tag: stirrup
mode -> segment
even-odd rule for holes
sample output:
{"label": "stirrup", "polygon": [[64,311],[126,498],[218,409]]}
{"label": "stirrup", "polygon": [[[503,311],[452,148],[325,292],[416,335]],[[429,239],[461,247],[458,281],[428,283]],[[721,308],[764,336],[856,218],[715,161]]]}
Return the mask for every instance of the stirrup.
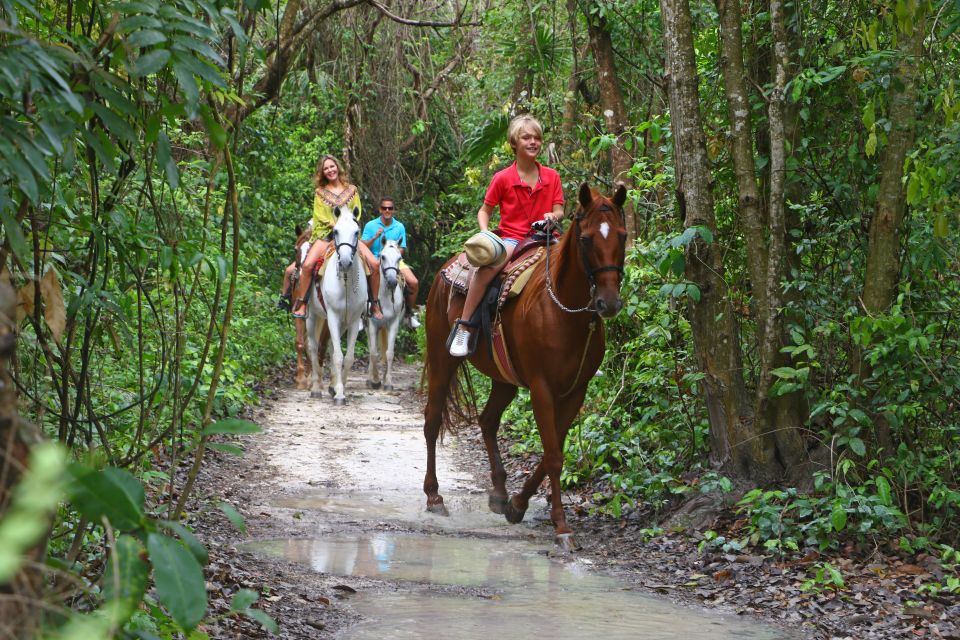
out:
{"label": "stirrup", "polygon": [[[451,356],[458,357],[467,357],[473,354],[475,350],[477,341],[476,337],[479,326],[475,323],[457,319],[452,327],[446,343],[447,349]],[[475,330],[470,332],[460,326],[469,327]]]}
{"label": "stirrup", "polygon": [[297,319],[305,319],[306,315],[306,302],[305,298],[300,297],[295,300],[291,309],[295,307],[299,307],[304,310],[297,312],[292,312],[293,317]]}

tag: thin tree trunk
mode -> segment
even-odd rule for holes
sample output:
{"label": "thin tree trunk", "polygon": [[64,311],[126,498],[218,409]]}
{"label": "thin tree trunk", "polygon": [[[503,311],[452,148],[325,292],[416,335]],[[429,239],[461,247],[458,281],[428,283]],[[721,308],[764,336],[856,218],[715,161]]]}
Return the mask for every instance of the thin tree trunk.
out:
{"label": "thin tree trunk", "polygon": [[[615,136],[617,140],[610,150],[610,165],[614,182],[621,182],[629,189],[634,185],[629,173],[633,165],[633,159],[625,146],[628,125],[627,110],[619,80],[609,27],[603,16],[592,16],[587,10],[586,15],[591,48],[596,66],[601,102],[607,131]],[[629,202],[623,209],[627,220],[628,246],[633,243],[637,231],[633,208]]]}
{"label": "thin tree trunk", "polygon": [[880,181],[874,214],[869,229],[869,242],[862,302],[867,313],[881,313],[889,309],[895,297],[899,282],[900,264],[901,227],[906,209],[902,184],[904,160],[914,141],[916,114],[918,63],[921,55],[926,22],[920,16],[910,33],[900,32],[898,46],[899,59],[894,81],[890,83],[889,116],[892,127],[882,156]]}
{"label": "thin tree trunk", "polygon": [[[0,521],[10,505],[14,488],[26,468],[31,448],[40,441],[40,434],[36,428],[20,420],[18,415],[16,387],[11,376],[11,364],[15,354],[17,335],[15,331],[17,295],[8,281],[0,281]],[[8,581],[0,584],[0,632],[15,639],[35,637],[41,609],[35,604],[40,600],[43,586],[41,570],[46,546],[46,536],[28,552],[24,566]]]}
{"label": "thin tree trunk", "polygon": [[[924,4],[920,3],[915,7],[909,32],[898,32],[898,48],[899,59],[894,79],[890,84],[888,115],[892,125],[881,161],[880,181],[873,217],[870,224],[865,278],[861,302],[865,313],[872,315],[887,312],[894,301],[898,289],[901,260],[901,232],[906,206],[902,183],[904,161],[914,142],[916,118],[917,78],[926,25]],[[874,420],[876,445],[890,452],[894,445],[889,423],[882,415]],[[872,376],[872,368],[860,352],[853,359],[858,379],[862,382]]]}

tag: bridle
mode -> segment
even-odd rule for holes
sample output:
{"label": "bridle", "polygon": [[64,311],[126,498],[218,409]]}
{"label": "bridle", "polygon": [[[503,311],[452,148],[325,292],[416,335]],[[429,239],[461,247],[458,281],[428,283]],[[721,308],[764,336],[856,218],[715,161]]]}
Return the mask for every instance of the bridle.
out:
{"label": "bridle", "polygon": [[[358,248],[359,238],[359,231],[355,234],[353,243],[337,241],[339,236],[337,229],[334,227],[335,253],[338,254],[341,247],[349,247],[351,251],[351,263],[355,259]],[[337,261],[338,266],[338,270],[342,271],[340,260]],[[343,274],[345,278],[347,274]]]}
{"label": "bridle", "polygon": [[[589,213],[581,209],[581,213],[576,214],[574,218],[575,231],[579,257],[590,287],[590,300],[586,306],[576,309],[567,307],[559,300],[554,291],[551,280],[550,263],[550,250],[548,245],[546,252],[545,276],[546,288],[549,296],[560,309],[568,313],[597,312],[594,306],[596,293],[596,274],[615,270],[618,274],[618,290],[622,283],[624,269],[622,265],[610,264],[592,268],[585,244],[581,242],[582,236],[580,223]],[[614,210],[606,203],[602,203],[595,208],[591,208],[590,212],[610,212]]]}

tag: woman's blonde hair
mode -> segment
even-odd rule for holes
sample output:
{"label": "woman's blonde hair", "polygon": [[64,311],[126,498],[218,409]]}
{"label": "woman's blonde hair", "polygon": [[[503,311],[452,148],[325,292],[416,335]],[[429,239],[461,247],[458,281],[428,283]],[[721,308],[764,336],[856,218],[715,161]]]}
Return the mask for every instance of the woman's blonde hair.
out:
{"label": "woman's blonde hair", "polygon": [[328,182],[323,172],[323,165],[328,160],[332,160],[338,168],[339,179],[341,183],[347,186],[351,184],[347,175],[338,159],[330,154],[326,154],[321,156],[317,163],[314,179],[316,188],[322,188],[327,186]]}
{"label": "woman's blonde hair", "polygon": [[542,141],[543,137],[543,129],[538,120],[529,114],[515,116],[511,121],[508,127],[507,134],[508,141],[511,147],[515,149],[519,141],[519,137],[522,131],[527,128],[531,129]]}

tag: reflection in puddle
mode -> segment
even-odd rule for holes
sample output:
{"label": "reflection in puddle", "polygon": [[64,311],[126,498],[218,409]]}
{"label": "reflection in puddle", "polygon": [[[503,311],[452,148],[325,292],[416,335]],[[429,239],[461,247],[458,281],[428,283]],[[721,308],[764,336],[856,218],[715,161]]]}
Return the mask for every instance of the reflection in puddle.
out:
{"label": "reflection in puddle", "polygon": [[580,640],[601,635],[610,638],[768,639],[797,637],[781,631],[724,617],[676,607],[665,601],[627,590],[618,580],[590,572],[581,561],[559,562],[540,553],[547,549],[518,541],[375,533],[369,536],[328,540],[290,540],[247,544],[245,549],[303,563],[322,573],[422,583],[486,588],[498,594],[491,598],[413,593],[368,594],[355,597],[350,602],[366,621],[344,632],[342,638],[406,638],[445,637],[482,639],[527,637],[574,638]]}
{"label": "reflection in puddle", "polygon": [[422,500],[410,498],[409,494],[372,492],[353,492],[349,494],[318,492],[291,498],[289,497],[274,499],[271,504],[275,507],[315,511],[363,518],[369,520],[397,520],[443,530],[473,531],[498,529],[508,531],[513,535],[523,535],[526,529],[537,526],[547,520],[548,512],[545,501],[540,498],[533,498],[524,521],[520,526],[508,524],[503,516],[489,512],[486,493],[448,493],[445,497],[450,516],[440,516],[426,511]]}

